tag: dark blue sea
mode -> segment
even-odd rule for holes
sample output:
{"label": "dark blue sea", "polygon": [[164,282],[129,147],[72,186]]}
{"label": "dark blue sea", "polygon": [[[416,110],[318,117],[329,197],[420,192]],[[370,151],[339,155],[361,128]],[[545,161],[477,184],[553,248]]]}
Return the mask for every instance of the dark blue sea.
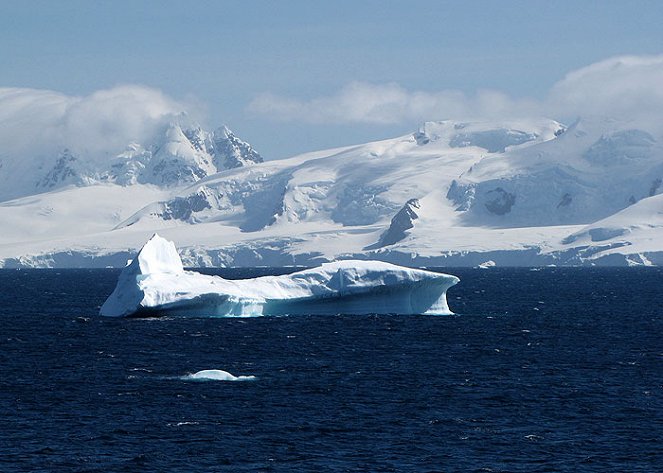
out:
{"label": "dark blue sea", "polygon": [[[449,292],[449,303],[456,316],[303,316],[237,319],[111,319],[97,316],[98,308],[115,286],[118,270],[1,270],[0,284],[0,471],[5,472],[491,472],[663,472],[663,269],[497,269],[447,269],[462,281]],[[235,375],[255,375],[254,381],[188,381],[185,375],[204,369],[222,369]],[[246,277],[270,272],[266,270],[220,270],[226,277]]]}

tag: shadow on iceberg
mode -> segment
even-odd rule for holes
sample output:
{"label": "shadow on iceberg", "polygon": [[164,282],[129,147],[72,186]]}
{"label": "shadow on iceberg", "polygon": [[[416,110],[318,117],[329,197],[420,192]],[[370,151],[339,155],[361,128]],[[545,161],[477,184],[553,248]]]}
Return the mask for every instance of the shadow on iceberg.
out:
{"label": "shadow on iceberg", "polygon": [[427,314],[442,315],[451,314],[446,299],[446,291],[460,280],[454,276],[404,267],[377,261],[347,260],[323,264],[319,267],[279,276],[267,276],[243,280],[231,280],[184,270],[181,260],[173,243],[155,234],[120,274],[116,288],[101,307],[100,314],[106,316],[151,316],[172,315],[213,317],[236,316],[361,314]]}

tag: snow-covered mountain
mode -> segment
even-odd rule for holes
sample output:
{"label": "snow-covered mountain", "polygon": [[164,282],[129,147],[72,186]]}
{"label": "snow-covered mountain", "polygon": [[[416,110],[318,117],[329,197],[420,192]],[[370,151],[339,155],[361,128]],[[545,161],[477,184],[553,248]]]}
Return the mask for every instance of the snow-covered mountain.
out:
{"label": "snow-covered mountain", "polygon": [[127,143],[126,148],[115,155],[89,153],[84,150],[74,151],[69,148],[45,150],[40,156],[9,156],[0,149],[0,156],[4,157],[0,162],[0,201],[59,189],[70,185],[85,186],[108,182],[122,185],[147,184],[171,188],[191,183],[224,170],[262,162],[262,157],[247,143],[238,138],[225,126],[209,133],[196,124],[184,124],[180,121],[175,120],[163,125],[148,143]]}
{"label": "snow-covered mountain", "polygon": [[659,139],[647,131],[633,128],[631,124],[607,120],[580,120],[554,140],[526,148],[514,149],[505,156],[499,155],[487,156],[452,183],[448,196],[464,213],[463,220],[469,224],[479,224],[503,227],[516,227],[588,223],[611,215],[643,199],[663,192],[663,147]]}
{"label": "snow-covered mountain", "polygon": [[308,265],[339,258],[370,258],[417,266],[476,265],[491,260],[500,265],[591,264],[663,264],[663,209],[660,197],[663,192],[663,134],[655,128],[615,120],[582,119],[567,127],[547,118],[497,122],[448,121],[424,123],[416,132],[394,139],[310,153],[283,160],[262,162],[260,155],[225,128],[209,133],[195,126],[167,125],[153,144],[131,144],[126,151],[110,158],[105,166],[63,150],[49,168],[41,166],[31,189],[2,193],[11,197],[32,195],[0,203],[0,263],[6,266],[96,266],[119,265],[155,231],[176,242],[187,265]]}

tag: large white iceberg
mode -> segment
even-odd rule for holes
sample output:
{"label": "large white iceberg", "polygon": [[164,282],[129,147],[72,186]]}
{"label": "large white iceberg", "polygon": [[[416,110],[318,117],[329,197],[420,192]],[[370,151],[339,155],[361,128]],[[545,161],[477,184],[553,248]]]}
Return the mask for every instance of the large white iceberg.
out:
{"label": "large white iceberg", "polygon": [[228,280],[218,276],[211,276],[185,270],[174,244],[155,234],[143,247],[135,258],[122,271],[115,289],[100,309],[100,314],[107,316],[185,315],[190,316],[247,316],[313,314],[451,314],[446,299],[446,290],[460,281],[456,276],[398,266],[384,262],[351,260],[323,264],[319,267],[279,276],[268,276],[242,280]]}

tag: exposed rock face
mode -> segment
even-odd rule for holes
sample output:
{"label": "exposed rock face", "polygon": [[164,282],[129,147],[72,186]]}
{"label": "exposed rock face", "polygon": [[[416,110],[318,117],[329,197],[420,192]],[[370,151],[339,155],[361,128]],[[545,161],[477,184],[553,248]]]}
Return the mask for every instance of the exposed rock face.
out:
{"label": "exposed rock face", "polygon": [[218,169],[230,169],[263,162],[262,156],[253,149],[251,145],[236,137],[233,132],[224,126],[216,130],[213,134],[214,156],[214,163]]}
{"label": "exposed rock face", "polygon": [[562,197],[560,201],[557,206],[558,209],[563,207],[567,207],[571,204],[573,200],[571,194],[569,193],[565,193]]}
{"label": "exposed rock face", "polygon": [[497,215],[504,215],[510,212],[516,201],[516,196],[512,193],[506,191],[500,187],[495,188],[497,189],[492,190],[487,193],[490,199],[485,204],[486,209],[490,212]]}
{"label": "exposed rock face", "polygon": [[396,214],[392,219],[389,227],[381,236],[379,242],[366,249],[371,249],[380,248],[394,244],[404,239],[407,235],[407,230],[414,228],[414,221],[419,218],[417,211],[422,207],[418,199],[409,199],[406,203]]}
{"label": "exposed rock face", "polygon": [[468,185],[459,185],[458,180],[453,180],[447,193],[446,197],[456,205],[455,211],[466,211],[470,209],[475,199],[475,195],[476,191],[474,186]]}
{"label": "exposed rock face", "polygon": [[48,171],[46,175],[36,183],[36,188],[46,189],[50,189],[62,184],[78,183],[77,181],[79,177],[78,171],[76,169],[78,160],[69,149],[64,149],[58,158],[54,167]]}
{"label": "exposed rock face", "polygon": [[178,197],[165,203],[162,217],[165,221],[175,219],[185,221],[191,220],[193,215],[207,209],[211,209],[212,205],[211,201],[213,197],[208,189],[202,188],[199,191],[186,197]]}
{"label": "exposed rock face", "polygon": [[224,195],[215,190],[209,188],[205,186],[201,186],[194,192],[185,196],[179,196],[166,201],[156,202],[145,207],[115,227],[115,230],[133,225],[147,217],[154,219],[166,221],[171,220],[178,220],[187,223],[193,224],[202,222],[209,218],[207,210],[223,211],[232,208]]}

